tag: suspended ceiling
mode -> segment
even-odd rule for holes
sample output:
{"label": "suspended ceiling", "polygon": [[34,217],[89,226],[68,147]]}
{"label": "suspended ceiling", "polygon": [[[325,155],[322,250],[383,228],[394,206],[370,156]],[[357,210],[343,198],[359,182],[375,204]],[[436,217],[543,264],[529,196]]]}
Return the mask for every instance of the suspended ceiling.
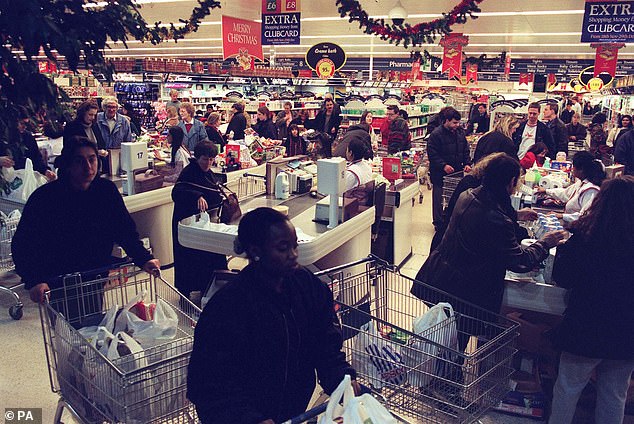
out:
{"label": "suspended ceiling", "polygon": [[[580,43],[584,4],[584,0],[540,0],[526,1],[484,0],[480,5],[482,10],[477,20],[470,19],[465,25],[454,25],[454,32],[461,32],[469,36],[469,44],[464,51],[470,55],[479,55],[483,53],[493,57],[504,50],[517,58],[544,58],[589,59],[594,57],[594,50],[586,43]],[[377,37],[364,34],[355,23],[350,23],[338,15],[334,0],[301,0],[301,44],[290,46],[264,46],[265,57],[271,54],[284,57],[303,56],[307,49],[318,42],[329,41],[341,45],[349,56],[409,56],[409,51],[400,46],[393,46]],[[253,20],[260,20],[261,0],[222,0],[222,9],[214,9],[212,13],[203,23],[197,32],[178,42],[167,42],[155,47],[147,43],[131,42],[127,51],[121,44],[112,44],[108,55],[129,57],[160,56],[174,58],[217,58],[222,56],[221,27],[221,15],[226,15]],[[178,22],[178,18],[187,18],[198,2],[191,0],[139,0],[141,13],[148,23],[161,22]],[[411,24],[432,20],[455,7],[459,0],[401,0],[402,4],[409,14],[407,21]],[[361,4],[372,17],[387,17],[388,12],[395,4],[397,0],[362,0]],[[631,43],[618,54],[620,58],[634,57],[634,49]],[[422,46],[432,54],[441,55],[441,48],[436,44]]]}

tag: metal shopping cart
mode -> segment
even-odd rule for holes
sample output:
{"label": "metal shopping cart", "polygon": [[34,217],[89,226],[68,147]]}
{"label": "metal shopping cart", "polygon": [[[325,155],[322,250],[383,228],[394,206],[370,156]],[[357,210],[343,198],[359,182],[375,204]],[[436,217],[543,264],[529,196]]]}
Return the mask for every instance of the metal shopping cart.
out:
{"label": "metal shopping cart", "polygon": [[[5,277],[6,273],[14,270],[14,265],[11,250],[11,243],[19,222],[20,216],[12,213],[8,216],[4,216],[0,217],[0,271],[4,272]],[[9,315],[15,320],[21,319],[23,315],[23,304],[18,295],[14,290],[24,284],[21,283],[6,287],[0,283],[0,292],[4,292],[13,296],[15,303],[9,309]]]}
{"label": "metal shopping cart", "polygon": [[443,187],[442,200],[443,210],[447,207],[452,196],[458,184],[464,176],[464,171],[458,171],[453,173],[445,175],[443,178]]}
{"label": "metal shopping cart", "polygon": [[[381,394],[385,405],[390,411],[412,423],[471,423],[501,401],[510,389],[511,361],[516,351],[514,346],[518,333],[518,324],[500,315],[487,311],[441,291],[403,276],[381,260],[372,257],[361,261],[318,273],[332,288],[338,315],[344,335],[344,350],[348,359],[357,370],[358,380]],[[414,320],[439,302],[450,302],[456,314],[419,334],[412,333]],[[464,350],[447,347],[453,333],[458,340],[466,341]],[[413,283],[420,286],[424,301],[410,294]],[[365,338],[365,350],[361,342]]]}
{"label": "metal shopping cart", "polygon": [[[64,408],[83,423],[195,423],[197,418],[194,407],[186,398],[186,372],[193,344],[194,326],[201,311],[163,279],[152,277],[132,265],[124,265],[112,270],[105,269],[67,275],[60,278],[62,285],[47,293],[45,302],[39,308],[52,391],[61,394],[54,422],[59,424]],[[144,289],[148,294],[145,302],[156,302],[161,299],[173,308],[178,318],[178,327],[174,338],[133,354],[124,354],[118,359],[110,360],[78,332],[78,328],[98,324],[106,311],[114,305],[122,306]]]}
{"label": "metal shopping cart", "polygon": [[255,197],[266,193],[266,177],[263,175],[258,175],[246,173],[236,180],[229,182],[228,185],[236,194],[240,202],[250,198]]}

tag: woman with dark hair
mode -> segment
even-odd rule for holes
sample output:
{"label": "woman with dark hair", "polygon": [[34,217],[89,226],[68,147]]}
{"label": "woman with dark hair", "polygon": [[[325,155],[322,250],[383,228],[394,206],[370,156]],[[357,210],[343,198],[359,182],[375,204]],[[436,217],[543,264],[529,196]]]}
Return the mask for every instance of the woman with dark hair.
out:
{"label": "woman with dark hair", "polygon": [[[282,422],[305,411],[315,387],[315,372],[324,391],[330,395],[347,373],[355,378],[356,373],[346,361],[342,348],[342,334],[334,313],[332,291],[309,271],[298,264],[298,245],[295,229],[288,217],[270,208],[258,208],[243,216],[240,222],[235,247],[236,254],[246,253],[250,264],[241,271],[236,280],[225,286],[209,300],[196,326],[193,347],[187,374],[187,396],[196,407],[198,416],[203,424],[270,424]],[[359,387],[353,382],[357,393]]]}
{"label": "woman with dark hair", "polygon": [[276,119],[275,125],[279,139],[283,139],[287,138],[294,116],[292,109],[293,105],[290,101],[286,101],[283,106],[283,110],[278,113]]}
{"label": "woman with dark hair", "polygon": [[[522,247],[517,238],[515,228],[517,216],[511,204],[510,196],[514,191],[520,176],[520,166],[517,160],[505,154],[492,158],[482,174],[480,186],[462,193],[458,199],[443,239],[437,249],[433,251],[418,273],[416,280],[424,282],[495,313],[499,312],[503,296],[505,270],[509,269],[518,272],[524,272],[538,264],[548,256],[549,249],[557,245],[564,235],[563,231],[549,232],[539,241],[528,247]],[[415,283],[412,290],[413,294],[424,292],[424,288]]]}
{"label": "woman with dark hair", "polygon": [[619,138],[624,134],[629,131],[633,128],[632,119],[631,115],[624,114],[619,116],[618,121],[618,126],[614,128],[609,132],[606,143],[609,146],[613,146],[616,150],[617,143]]}
{"label": "woman with dark hair", "polygon": [[520,164],[524,169],[528,169],[532,168],[535,163],[539,167],[543,166],[546,157],[549,151],[546,145],[542,142],[538,142],[531,146],[528,150],[524,157],[520,160]]}
{"label": "woman with dark hair", "polygon": [[624,408],[631,376],[634,371],[634,309],[632,303],[634,288],[632,281],[634,266],[634,177],[624,176],[604,182],[590,209],[571,226],[572,237],[564,244],[558,247],[553,270],[553,277],[557,284],[570,290],[563,321],[553,334],[553,342],[561,352],[558,375],[553,391],[552,409],[549,424],[568,424],[572,422],[579,397],[595,371],[597,397],[594,422],[604,424],[622,424],[624,417]]}
{"label": "woman with dark hair", "polygon": [[255,132],[262,138],[277,139],[277,129],[271,118],[271,114],[269,110],[266,106],[260,106],[257,111],[257,123],[252,127]]}
{"label": "woman with dark hair", "polygon": [[367,141],[360,138],[352,138],[347,145],[346,158],[348,162],[346,170],[345,185],[345,191],[367,183],[372,179],[372,168],[366,159],[372,159],[373,153],[370,145]]}
{"label": "woman with dark hair", "polygon": [[[99,162],[97,145],[85,137],[77,137],[68,140],[59,159],[59,179],[37,189],[29,198],[24,208],[21,219],[12,241],[12,254],[16,270],[34,302],[43,302],[45,293],[49,290],[62,287],[63,281],[59,276],[80,271],[89,271],[105,267],[113,263],[111,253],[115,242],[124,248],[137,265],[146,271],[158,275],[160,263],[143,247],[134,223],[115,184],[109,180],[98,177]],[[100,298],[85,303],[78,299],[78,305],[69,304],[78,296],[67,295],[69,301],[64,312],[67,319],[78,319],[101,308]]]}
{"label": "woman with dark hair", "polygon": [[606,145],[607,135],[605,128],[607,118],[605,114],[601,112],[594,115],[588,128],[588,132],[590,137],[590,151],[594,156],[595,158],[605,160],[609,154],[611,150],[609,146]]}
{"label": "woman with dark hair", "polygon": [[167,141],[171,147],[171,160],[169,166],[167,175],[165,175],[164,180],[171,183],[176,182],[181,172],[189,163],[192,156],[188,148],[183,144],[184,134],[179,126],[169,128],[167,137]]}
{"label": "woman with dark hair", "polygon": [[243,140],[245,135],[244,132],[247,127],[247,118],[245,117],[243,104],[239,102],[235,102],[231,108],[232,116],[227,127],[225,135],[225,139]]}
{"label": "woman with dark hair", "polygon": [[578,152],[573,158],[573,175],[576,179],[575,183],[566,188],[557,188],[549,189],[539,188],[537,192],[544,193],[548,196],[565,203],[565,209],[563,214],[555,214],[558,218],[563,220],[568,223],[577,220],[591,205],[593,200],[598,193],[601,185],[606,176],[603,164],[590,153],[585,152]]}
{"label": "woman with dark hair", "polygon": [[172,234],[174,254],[174,274],[175,286],[184,296],[189,297],[191,292],[205,290],[215,270],[227,268],[227,261],[224,255],[188,248],[181,245],[178,240],[178,222],[199,213],[206,213],[211,209],[218,208],[223,201],[218,187],[219,181],[210,168],[213,160],[218,155],[217,146],[207,141],[198,144],[194,150],[194,156],[181,173],[172,191],[172,198],[174,202],[174,210],[172,220]]}
{"label": "woman with dark hair", "polygon": [[[448,202],[447,206],[443,212],[442,225],[437,228],[431,243],[430,249],[430,253],[439,245],[445,233],[452,214],[460,195],[469,189],[477,188],[481,183],[482,178],[487,168],[492,161],[495,162],[505,154],[502,152],[496,152],[483,157],[475,164],[470,173],[466,174],[458,183],[451,197]],[[508,211],[515,223],[515,232],[518,240],[528,238],[528,232],[522,227],[517,224],[517,220],[526,221],[531,221],[537,219],[537,213],[529,208],[524,208],[514,212]]]}
{"label": "woman with dark hair", "polygon": [[288,128],[288,134],[285,140],[286,154],[288,156],[304,155],[306,150],[306,146],[304,140],[299,134],[299,127],[295,124],[291,124]]}

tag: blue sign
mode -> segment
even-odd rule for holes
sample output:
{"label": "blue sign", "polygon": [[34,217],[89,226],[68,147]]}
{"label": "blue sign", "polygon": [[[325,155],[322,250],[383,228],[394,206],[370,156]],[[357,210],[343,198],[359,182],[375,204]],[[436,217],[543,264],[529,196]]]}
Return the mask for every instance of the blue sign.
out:
{"label": "blue sign", "polygon": [[599,2],[586,2],[583,23],[581,42],[598,43],[608,42],[611,43],[629,43],[634,42],[634,1],[603,1]]}
{"label": "blue sign", "polygon": [[261,27],[262,31],[262,45],[300,45],[300,13],[281,13],[279,14],[263,14]]}

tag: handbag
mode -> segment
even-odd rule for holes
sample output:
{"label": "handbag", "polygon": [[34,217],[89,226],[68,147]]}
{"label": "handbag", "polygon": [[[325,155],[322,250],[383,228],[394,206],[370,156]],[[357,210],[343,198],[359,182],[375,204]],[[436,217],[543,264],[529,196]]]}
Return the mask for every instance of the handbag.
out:
{"label": "handbag", "polygon": [[224,198],[219,212],[219,216],[220,222],[227,224],[239,218],[242,214],[238,198],[235,192],[232,191],[225,186],[221,184],[219,186],[220,192]]}
{"label": "handbag", "polygon": [[188,185],[209,191],[220,193],[223,198],[218,213],[218,218],[221,223],[227,224],[239,218],[242,214],[237,194],[222,184],[217,183],[218,189],[211,188],[185,181],[178,181],[177,184],[184,184]]}

